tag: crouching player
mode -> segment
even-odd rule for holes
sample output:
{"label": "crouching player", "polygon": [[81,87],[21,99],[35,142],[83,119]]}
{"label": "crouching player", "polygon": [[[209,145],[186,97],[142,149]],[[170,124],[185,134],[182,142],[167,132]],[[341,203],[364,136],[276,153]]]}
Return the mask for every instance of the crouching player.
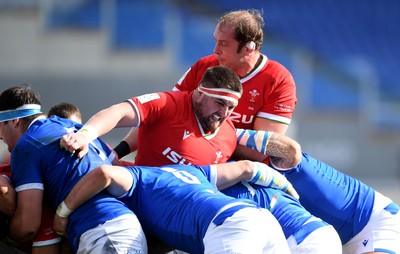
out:
{"label": "crouching player", "polygon": [[[343,173],[336,169],[300,151],[301,161],[294,167],[286,168],[284,156],[270,157],[271,165],[284,174],[300,195],[301,204],[314,215],[333,225],[343,242],[343,254],[360,253],[400,253],[400,208],[392,200],[360,181]],[[238,130],[238,142],[261,152],[265,151],[267,146],[274,145],[269,136],[277,134],[260,131]],[[288,142],[296,142],[288,137],[280,135],[279,139]]]}

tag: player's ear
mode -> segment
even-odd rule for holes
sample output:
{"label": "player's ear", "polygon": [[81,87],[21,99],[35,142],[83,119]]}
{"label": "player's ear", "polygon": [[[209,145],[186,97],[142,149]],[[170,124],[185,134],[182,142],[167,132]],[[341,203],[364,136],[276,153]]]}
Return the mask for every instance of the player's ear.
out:
{"label": "player's ear", "polygon": [[18,127],[20,124],[21,123],[20,118],[15,118],[17,119],[14,119],[10,121],[11,123],[14,127]]}
{"label": "player's ear", "polygon": [[254,51],[256,49],[256,45],[254,41],[251,41],[246,43],[246,48],[252,51]]}

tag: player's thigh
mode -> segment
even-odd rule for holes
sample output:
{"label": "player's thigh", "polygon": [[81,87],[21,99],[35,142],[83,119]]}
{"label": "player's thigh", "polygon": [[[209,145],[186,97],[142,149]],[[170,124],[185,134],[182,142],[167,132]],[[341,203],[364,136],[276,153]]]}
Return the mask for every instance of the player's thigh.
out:
{"label": "player's thigh", "polygon": [[[339,236],[333,226],[329,225],[324,222],[316,220],[309,222],[304,225],[305,230],[301,229],[293,235],[288,238],[288,244],[292,253],[303,254],[307,254],[311,253],[318,254],[338,254],[342,253],[342,244]],[[311,231],[307,233],[307,225],[312,227],[308,227]],[[311,222],[314,225],[310,225]],[[320,225],[317,224],[320,223]]]}
{"label": "player's thigh", "polygon": [[388,204],[385,203],[385,207],[380,206],[380,196],[378,195],[370,218],[366,226],[355,236],[343,246],[343,253],[362,253],[373,252],[396,253],[400,253],[400,215],[399,206],[392,202]]}
{"label": "player's thigh", "polygon": [[91,253],[95,254],[100,253],[147,253],[147,242],[144,233],[136,216],[132,214],[125,214],[96,227],[96,228],[87,231],[81,236],[79,246],[77,253],[87,254]]}
{"label": "player's thigh", "polygon": [[205,248],[205,253],[286,253],[290,253],[285,237],[279,224],[275,218],[268,210],[252,208],[243,208],[226,219],[221,225],[216,225],[212,223],[209,227],[203,240]]}

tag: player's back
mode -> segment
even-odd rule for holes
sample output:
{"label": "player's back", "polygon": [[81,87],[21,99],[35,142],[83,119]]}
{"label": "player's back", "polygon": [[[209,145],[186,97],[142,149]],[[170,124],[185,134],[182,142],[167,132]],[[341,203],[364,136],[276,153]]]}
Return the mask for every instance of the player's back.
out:
{"label": "player's back", "polygon": [[[203,250],[203,245],[202,240],[207,229],[216,214],[224,207],[228,205],[234,206],[242,202],[246,206],[256,206],[250,201],[237,199],[225,196],[209,183],[204,174],[199,168],[191,166],[174,165],[157,168],[145,167],[129,167],[135,177],[135,185],[130,196],[123,199],[126,204],[135,211],[145,231],[160,238],[168,244],[174,247],[191,253]],[[231,211],[237,211],[233,207]]]}
{"label": "player's back", "polygon": [[308,220],[313,217],[309,212],[305,210],[297,200],[288,194],[280,190],[265,187],[245,182],[241,182],[221,191],[226,195],[237,198],[241,198],[253,200],[262,207],[270,210],[271,212],[281,225],[286,238],[287,238],[295,232]]}
{"label": "player's back", "polygon": [[[112,152],[105,150],[107,146],[99,140],[96,140],[89,145],[89,153],[80,160],[77,156],[60,148],[59,142],[61,137],[66,134],[75,131],[82,126],[67,119],[63,119],[56,117],[52,117],[48,119],[45,118],[34,121],[22,137],[18,141],[12,152],[11,168],[17,191],[26,189],[41,188],[44,190],[44,198],[49,202],[54,212],[60,203],[64,200],[66,196],[79,179],[85,174],[96,167],[103,164],[111,164],[108,156]],[[82,233],[106,221],[127,213],[131,213],[124,204],[107,193],[103,191],[85,203],[73,212],[69,217],[68,232],[68,240],[72,243],[77,244]]]}
{"label": "player's back", "polygon": [[302,162],[296,167],[288,172],[283,172],[288,179],[293,185],[301,197],[301,203],[309,212],[334,226],[340,236],[343,243],[345,243],[359,232],[367,223],[371,215],[374,201],[375,191],[363,183],[337,170],[332,167],[313,158],[304,152]]}

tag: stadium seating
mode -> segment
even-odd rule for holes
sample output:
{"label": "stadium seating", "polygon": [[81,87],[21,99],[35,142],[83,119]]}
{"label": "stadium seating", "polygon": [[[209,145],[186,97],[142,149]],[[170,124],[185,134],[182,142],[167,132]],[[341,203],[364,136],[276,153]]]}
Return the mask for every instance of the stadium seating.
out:
{"label": "stadium seating", "polygon": [[[174,48],[175,64],[188,67],[200,57],[212,53],[214,43],[212,35],[218,16],[230,10],[255,8],[263,10],[266,23],[266,43],[270,36],[282,43],[306,50],[333,70],[322,73],[316,73],[312,80],[312,89],[310,98],[317,108],[335,108],[339,110],[344,107],[356,110],[360,107],[359,89],[369,84],[363,83],[376,77],[378,96],[380,100],[400,101],[400,76],[396,74],[399,69],[400,49],[400,34],[397,30],[400,23],[400,16],[396,13],[400,8],[400,2],[395,0],[355,0],[351,1],[343,0],[310,0],[306,2],[298,0],[260,1],[238,0],[239,1],[221,0],[164,1],[158,0],[112,0],[104,1],[96,0],[74,1],[69,4],[60,0],[54,2],[45,18],[48,29],[68,27],[98,28],[104,23],[104,28],[109,37],[109,44],[111,49],[145,50]],[[356,82],[339,83],[335,75],[350,76]],[[290,69],[292,62],[281,62]],[[270,50],[266,46],[263,52]],[[169,27],[165,24],[174,24]]]}
{"label": "stadium seating", "polygon": [[101,26],[101,1],[97,0],[73,1],[68,1],[57,0],[53,1],[50,1],[44,10],[44,15],[45,25],[47,29],[52,30],[62,29],[66,28],[83,29],[99,29]]}

